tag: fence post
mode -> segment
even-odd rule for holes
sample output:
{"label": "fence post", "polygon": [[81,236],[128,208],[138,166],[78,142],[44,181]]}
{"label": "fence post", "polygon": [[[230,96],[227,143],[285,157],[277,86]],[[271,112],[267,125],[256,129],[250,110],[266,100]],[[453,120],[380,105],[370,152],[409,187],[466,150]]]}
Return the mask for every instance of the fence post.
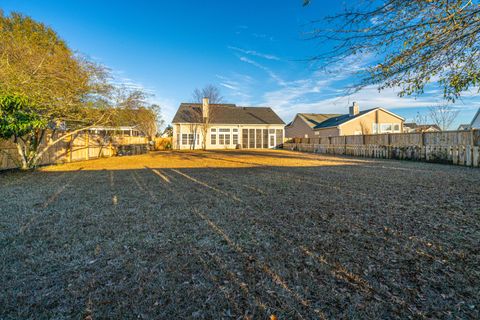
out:
{"label": "fence post", "polygon": [[387,140],[386,153],[385,158],[389,159],[390,157],[391,140],[391,136],[388,132],[387,135]]}
{"label": "fence post", "polygon": [[473,150],[472,164],[474,167],[478,167],[480,164],[479,160],[480,156],[480,147],[474,145]]}
{"label": "fence post", "polygon": [[466,148],[466,156],[465,163],[466,161],[465,165],[468,166],[472,166],[472,149],[470,145],[467,145]]}
{"label": "fence post", "polygon": [[86,155],[85,159],[88,160],[89,160],[89,135],[88,131],[85,131],[85,141]]}
{"label": "fence post", "polygon": [[73,150],[72,144],[73,146],[72,137],[73,136],[69,136],[65,139],[66,145],[66,161],[68,162],[72,162],[72,156]]}
{"label": "fence post", "polygon": [[425,161],[428,161],[427,156],[427,147],[426,149],[424,138],[425,140],[425,133],[423,132],[421,132],[421,136],[420,143],[421,148],[425,150],[424,157]]}

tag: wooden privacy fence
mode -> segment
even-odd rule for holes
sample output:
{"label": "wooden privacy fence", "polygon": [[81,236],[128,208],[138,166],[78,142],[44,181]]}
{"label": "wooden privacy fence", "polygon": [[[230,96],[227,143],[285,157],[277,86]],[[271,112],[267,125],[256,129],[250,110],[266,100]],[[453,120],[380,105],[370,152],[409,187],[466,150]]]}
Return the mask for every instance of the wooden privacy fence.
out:
{"label": "wooden privacy fence", "polygon": [[284,149],[328,154],[390,159],[398,159],[446,163],[465,166],[480,167],[480,130],[471,130],[469,131],[453,131],[413,133],[382,134],[326,137],[314,138],[294,138],[284,143]]}
{"label": "wooden privacy fence", "polygon": [[[56,164],[70,162],[93,159],[104,157],[111,157],[118,154],[125,155],[147,153],[147,138],[143,137],[116,136],[108,137],[83,132],[76,135],[67,137],[60,142],[50,148],[41,158],[40,165]],[[18,168],[19,159],[16,146],[12,141],[0,140],[0,170]],[[49,143],[57,137],[50,134],[43,141],[44,145]]]}
{"label": "wooden privacy fence", "polygon": [[172,137],[166,137],[164,138],[158,137],[154,139],[154,146],[155,150],[161,151],[162,150],[170,150],[172,147]]}

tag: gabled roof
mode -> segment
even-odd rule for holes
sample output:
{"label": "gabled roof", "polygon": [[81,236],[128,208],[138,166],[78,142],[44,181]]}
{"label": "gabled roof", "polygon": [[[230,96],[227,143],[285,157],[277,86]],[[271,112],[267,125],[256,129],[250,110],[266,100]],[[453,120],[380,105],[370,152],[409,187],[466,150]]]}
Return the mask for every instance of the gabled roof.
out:
{"label": "gabled roof", "polygon": [[338,115],[340,116],[330,118],[316,126],[315,127],[314,129],[326,128],[331,127],[335,127],[353,119],[357,118],[371,111],[376,110],[374,109],[369,109],[360,112],[356,115],[355,116],[351,116],[348,114]]}
{"label": "gabled roof", "polygon": [[472,126],[471,124],[460,124],[457,130],[470,130]]}
{"label": "gabled roof", "polygon": [[480,108],[479,108],[472,120],[471,124],[469,125],[473,126],[475,122],[476,119],[478,119],[476,118],[480,116]]}
{"label": "gabled roof", "polygon": [[[341,115],[339,114],[325,114],[305,113],[299,113],[295,116],[301,118],[309,127],[313,129],[316,126],[328,119],[333,117],[337,117]],[[296,120],[294,119],[289,125],[293,123]]]}
{"label": "gabled roof", "polygon": [[[285,124],[270,107],[245,107],[237,106],[234,104],[209,104],[211,118],[210,123],[213,124]],[[171,123],[202,123],[202,103],[182,103],[176,113]]]}
{"label": "gabled roof", "polygon": [[314,127],[314,129],[320,129],[325,128],[336,127],[352,120],[358,118],[371,112],[377,110],[381,110],[390,114],[400,119],[404,120],[405,119],[389,111],[382,108],[372,108],[360,112],[356,115],[354,116],[350,116],[350,114],[345,114],[330,118],[322,122]]}

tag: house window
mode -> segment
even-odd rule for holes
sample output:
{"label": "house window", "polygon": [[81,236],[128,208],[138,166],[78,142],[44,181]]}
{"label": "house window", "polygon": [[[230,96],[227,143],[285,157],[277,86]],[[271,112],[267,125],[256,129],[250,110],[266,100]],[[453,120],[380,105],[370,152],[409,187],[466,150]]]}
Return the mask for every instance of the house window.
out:
{"label": "house window", "polygon": [[248,129],[242,129],[242,148],[248,148]]}
{"label": "house window", "polygon": [[377,123],[373,123],[372,132],[374,134],[378,133],[379,132],[379,128]]}
{"label": "house window", "polygon": [[267,149],[268,147],[268,129],[263,129],[263,148]]}
{"label": "house window", "polygon": [[231,138],[230,134],[226,134],[225,137],[225,145],[230,145],[230,136]]}
{"label": "house window", "polygon": [[256,148],[261,148],[262,146],[262,130],[260,129],[256,129]]}
{"label": "house window", "polygon": [[217,131],[216,128],[212,128],[211,131],[212,132],[216,132]]}
{"label": "house window", "polygon": [[188,134],[182,134],[182,145],[187,145],[188,141]]}
{"label": "house window", "polygon": [[236,131],[238,134],[238,129],[234,128],[233,130],[234,134]]}
{"label": "house window", "polygon": [[276,129],[276,144],[278,145],[283,144],[283,130],[281,129]]}
{"label": "house window", "polygon": [[188,134],[188,143],[189,145],[193,145],[194,143],[194,134]]}
{"label": "house window", "polygon": [[393,131],[396,132],[400,132],[400,124],[394,124],[394,126]]}
{"label": "house window", "polygon": [[221,128],[223,129],[219,129],[219,132],[229,133],[230,131],[230,129]]}
{"label": "house window", "polygon": [[213,133],[211,135],[211,143],[212,145],[216,145],[216,135],[217,134]]}
{"label": "house window", "polygon": [[[233,142],[234,145],[238,145],[238,134],[233,134],[232,138]],[[235,128],[234,130],[236,130]]]}
{"label": "house window", "polygon": [[392,124],[382,124],[381,123],[380,128],[381,133],[385,133],[392,132]]}
{"label": "house window", "polygon": [[272,134],[276,133],[275,132],[275,129],[269,129],[269,133]]}
{"label": "house window", "polygon": [[255,148],[255,129],[249,129],[249,148]]}
{"label": "house window", "polygon": [[224,145],[225,143],[225,134],[219,134],[219,145]]}

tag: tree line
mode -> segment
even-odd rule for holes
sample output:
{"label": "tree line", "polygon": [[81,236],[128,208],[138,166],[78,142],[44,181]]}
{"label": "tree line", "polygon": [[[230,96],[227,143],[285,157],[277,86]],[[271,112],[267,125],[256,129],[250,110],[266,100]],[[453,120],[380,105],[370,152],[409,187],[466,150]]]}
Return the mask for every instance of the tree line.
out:
{"label": "tree line", "polygon": [[[140,89],[116,82],[109,69],[72,50],[67,44],[52,28],[19,13],[12,13],[7,16],[0,11],[0,139],[12,139],[17,148],[20,168],[24,169],[35,168],[43,155],[53,146],[68,137],[95,126],[107,126],[132,125],[152,139],[155,135],[161,122],[160,107],[148,102],[149,94]],[[51,138],[48,144],[44,143],[48,134]]]}

